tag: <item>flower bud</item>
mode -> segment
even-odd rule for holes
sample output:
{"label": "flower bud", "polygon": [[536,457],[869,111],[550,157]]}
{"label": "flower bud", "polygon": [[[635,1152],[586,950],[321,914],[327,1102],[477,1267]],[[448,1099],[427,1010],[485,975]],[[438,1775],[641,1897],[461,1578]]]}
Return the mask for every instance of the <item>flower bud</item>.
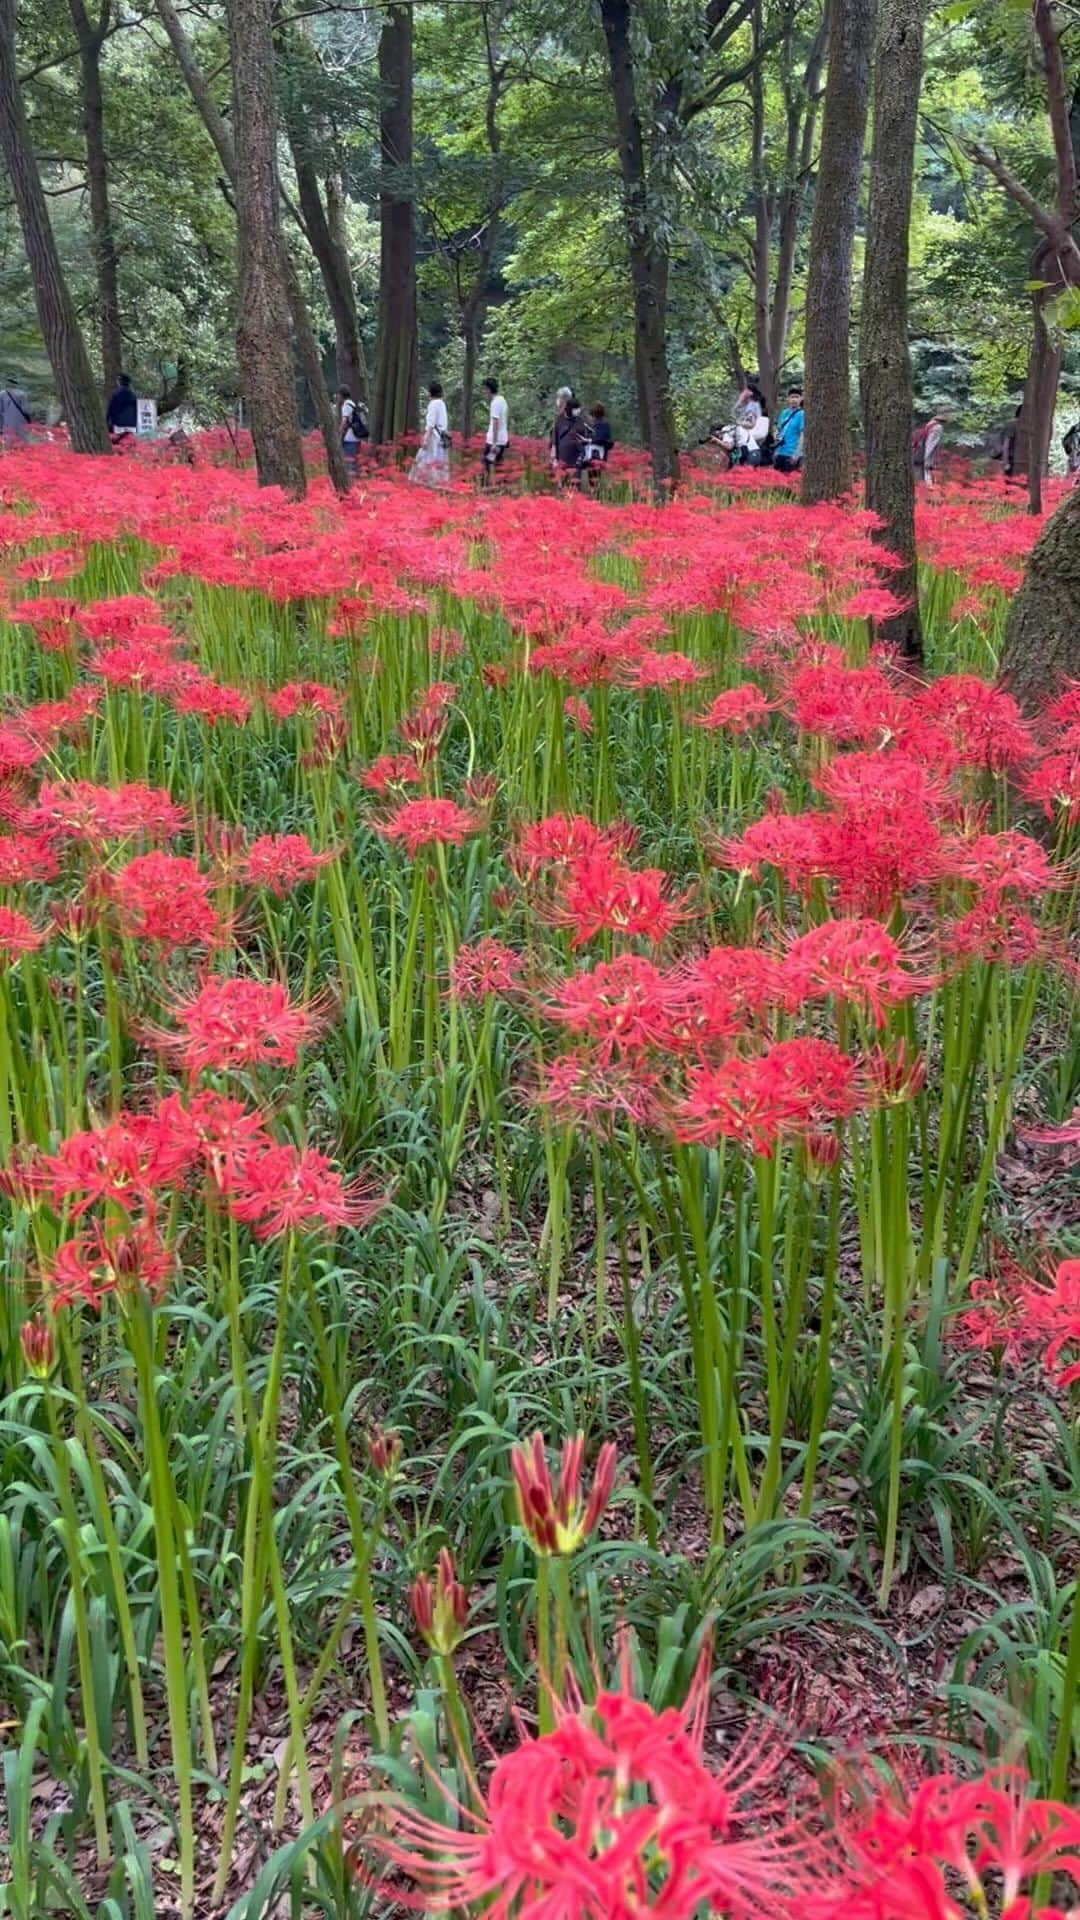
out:
{"label": "flower bud", "polygon": [[24,1362],[29,1373],[39,1380],[47,1380],[55,1364],[55,1342],[52,1328],[48,1321],[37,1317],[23,1323],[20,1329],[20,1341]]}
{"label": "flower bud", "polygon": [[543,1436],[537,1431],[527,1447],[514,1448],[510,1459],[517,1490],[520,1522],[536,1553],[544,1557],[572,1555],[595,1530],[612,1492],[616,1466],[616,1448],[613,1442],[606,1442],[600,1450],[588,1499],[581,1500],[581,1477],[584,1454],[584,1437],[581,1433],[563,1442],[558,1490],[553,1489],[546,1458]]}

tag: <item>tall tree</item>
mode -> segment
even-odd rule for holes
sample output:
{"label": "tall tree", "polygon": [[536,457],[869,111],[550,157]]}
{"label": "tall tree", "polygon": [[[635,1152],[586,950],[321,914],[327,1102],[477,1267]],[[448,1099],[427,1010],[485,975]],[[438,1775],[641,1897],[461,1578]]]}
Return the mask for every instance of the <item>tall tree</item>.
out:
{"label": "tall tree", "polygon": [[82,0],[68,0],[79,51],[82,114],[85,143],[90,216],[98,294],[102,370],[105,393],[114,390],[122,363],[122,349],[117,250],[111,206],[102,76],[102,52],[112,25],[112,0],[101,0],[95,18]]}
{"label": "tall tree", "polygon": [[413,177],[413,5],[390,4],[385,11],[379,41],[378,60],[380,91],[380,285],[375,382],[371,415],[371,431],[374,442],[387,442],[415,429],[418,413],[416,243]]}
{"label": "tall tree", "polygon": [[1001,677],[1027,713],[1036,713],[1046,699],[1080,677],[1080,487],[1072,489],[1043,529],[1029,559],[1025,578],[1010,607],[1000,665]]}
{"label": "tall tree", "polygon": [[0,0],[0,145],[12,187],[33,284],[39,322],[74,450],[85,454],[108,451],[109,442],[103,406],[62,268],[28,131],[17,66],[16,43],[16,0]]}
{"label": "tall tree", "polygon": [[[277,235],[281,261],[281,271],[299,356],[327,456],[328,472],[338,492],[347,491],[348,481],[336,418],[326,387],[318,347],[298,277],[279,226]],[[190,43],[170,0],[156,0],[157,11],[187,86],[213,144],[227,182],[235,198],[237,170],[237,158],[233,134],[220,111]]]}
{"label": "tall tree", "polygon": [[606,43],[610,86],[615,115],[634,309],[635,374],[642,436],[650,454],[655,488],[659,497],[679,479],[679,463],[671,395],[667,347],[668,247],[651,202],[631,40],[631,0],[600,0],[600,14]]}
{"label": "tall tree", "polygon": [[239,280],[237,355],[261,485],[278,485],[297,496],[304,494],[306,481],[299,421],[295,400],[289,344],[288,306],[282,260],[276,151],[275,75],[271,0],[227,0],[232,89]]}
{"label": "tall tree", "polygon": [[1048,113],[1055,157],[1056,189],[1053,204],[1040,202],[993,149],[974,142],[970,151],[1030,218],[1039,237],[1031,264],[1033,335],[1019,425],[1018,465],[1027,473],[1030,510],[1036,514],[1042,511],[1042,481],[1046,471],[1061,365],[1061,353],[1047,323],[1047,305],[1067,287],[1080,287],[1080,249],[1072,232],[1078,216],[1078,180],[1075,135],[1080,113],[1080,101],[1075,94],[1070,108],[1066,85],[1059,23],[1052,0],[1033,0],[1033,20],[1044,73]]}
{"label": "tall tree", "polygon": [[873,91],[873,129],[860,344],[860,375],[865,437],[867,505],[881,518],[880,541],[903,562],[890,581],[906,609],[881,625],[882,635],[912,661],[923,658],[915,533],[915,491],[912,461],[913,385],[908,333],[908,262],[913,183],[923,59],[925,0],[879,0]]}
{"label": "tall tree", "polygon": [[802,496],[806,504],[843,495],[852,484],[849,390],[852,261],[859,201],[874,35],[874,0],[830,0],[827,72],[821,142],[810,243],[806,300],[805,383],[806,428]]}
{"label": "tall tree", "polygon": [[754,197],[753,273],[755,296],[755,343],[758,377],[771,417],[775,418],[789,331],[799,226],[811,175],[827,29],[827,15],[820,11],[804,54],[799,53],[800,0],[783,0],[778,56],[784,99],[784,145],[779,179],[769,176],[766,138],[766,38],[763,0],[756,0],[752,17],[754,57],[751,75],[751,161]]}

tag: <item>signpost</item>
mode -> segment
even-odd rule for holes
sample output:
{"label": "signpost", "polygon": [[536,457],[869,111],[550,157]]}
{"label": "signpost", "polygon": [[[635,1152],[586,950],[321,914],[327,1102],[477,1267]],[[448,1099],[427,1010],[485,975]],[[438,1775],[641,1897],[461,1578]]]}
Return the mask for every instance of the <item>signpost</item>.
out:
{"label": "signpost", "polygon": [[137,402],[137,433],[139,437],[153,437],[157,431],[157,403],[155,399],[138,397]]}

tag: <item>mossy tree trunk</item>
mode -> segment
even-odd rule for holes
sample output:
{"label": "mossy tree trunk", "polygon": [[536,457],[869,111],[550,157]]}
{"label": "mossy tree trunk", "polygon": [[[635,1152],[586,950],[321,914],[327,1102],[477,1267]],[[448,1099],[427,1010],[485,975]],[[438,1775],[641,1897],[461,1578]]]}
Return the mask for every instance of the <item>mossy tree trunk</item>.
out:
{"label": "mossy tree trunk", "polygon": [[1043,530],[1030,556],[1025,577],[1010,609],[1000,666],[1001,678],[1026,712],[1032,714],[1068,680],[1080,677],[1080,487],[1070,493]]}

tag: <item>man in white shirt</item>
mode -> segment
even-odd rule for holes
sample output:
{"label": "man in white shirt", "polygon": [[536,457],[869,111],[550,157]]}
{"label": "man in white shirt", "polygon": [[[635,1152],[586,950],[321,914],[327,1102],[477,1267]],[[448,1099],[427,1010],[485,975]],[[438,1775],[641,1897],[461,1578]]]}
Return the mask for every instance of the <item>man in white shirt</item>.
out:
{"label": "man in white shirt", "polygon": [[493,473],[503,459],[508,441],[508,409],[505,397],[499,392],[498,383],[494,378],[488,378],[482,383],[489,399],[489,419],[485,440],[481,477],[482,484],[489,484]]}

